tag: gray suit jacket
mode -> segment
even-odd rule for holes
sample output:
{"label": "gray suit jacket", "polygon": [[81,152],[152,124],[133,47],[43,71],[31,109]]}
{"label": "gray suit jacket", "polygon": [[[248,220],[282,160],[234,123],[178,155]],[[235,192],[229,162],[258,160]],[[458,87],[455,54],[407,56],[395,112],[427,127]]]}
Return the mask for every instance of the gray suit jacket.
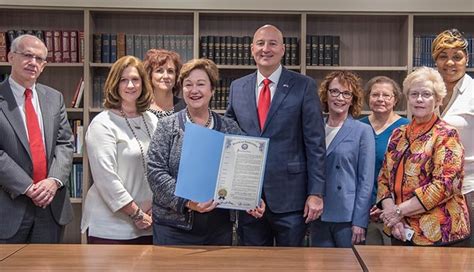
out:
{"label": "gray suit jacket", "polygon": [[[22,221],[27,205],[31,200],[23,194],[32,182],[32,164],[26,130],[20,113],[22,109],[18,108],[7,78],[0,86],[0,217],[0,239],[8,239],[16,233]],[[54,89],[37,83],[36,88],[42,113],[48,166],[48,177],[53,177],[59,179],[66,185],[72,165],[73,138],[70,126],[68,122],[62,94]],[[59,225],[64,225],[72,221],[73,212],[68,193],[67,187],[63,186],[56,194],[50,206],[53,216]]]}
{"label": "gray suit jacket", "polygon": [[325,134],[320,104],[315,81],[308,77],[283,68],[266,120],[263,130],[259,127],[255,92],[257,76],[256,72],[232,82],[230,90],[229,103],[226,115],[236,121],[244,132],[249,135],[270,138],[263,188],[267,205],[274,213],[283,213],[303,210],[307,196],[311,194],[325,194]]}
{"label": "gray suit jacket", "polygon": [[324,210],[320,220],[328,222],[352,222],[352,224],[360,227],[367,228],[369,217],[370,204],[374,178],[375,158],[375,142],[371,126],[353,119],[350,115],[345,121],[333,140],[327,148],[326,163],[326,195],[324,199]]}

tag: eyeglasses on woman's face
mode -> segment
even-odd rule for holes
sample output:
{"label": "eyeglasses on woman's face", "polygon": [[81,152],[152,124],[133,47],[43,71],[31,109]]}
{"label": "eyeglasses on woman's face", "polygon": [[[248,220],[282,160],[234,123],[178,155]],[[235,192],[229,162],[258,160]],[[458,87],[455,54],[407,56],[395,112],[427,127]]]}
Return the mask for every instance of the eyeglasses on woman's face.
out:
{"label": "eyeglasses on woman's face", "polygon": [[341,91],[338,89],[329,89],[328,91],[331,96],[333,97],[337,97],[342,94],[342,96],[345,100],[346,99],[352,98],[353,95],[352,92],[348,91]]}

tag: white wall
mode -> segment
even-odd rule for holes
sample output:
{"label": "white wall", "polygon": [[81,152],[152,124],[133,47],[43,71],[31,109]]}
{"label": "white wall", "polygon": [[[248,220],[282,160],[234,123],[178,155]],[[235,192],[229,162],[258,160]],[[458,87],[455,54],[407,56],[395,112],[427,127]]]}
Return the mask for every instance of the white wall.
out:
{"label": "white wall", "polygon": [[359,12],[363,11],[370,12],[440,12],[444,13],[451,12],[474,12],[474,0],[193,0],[95,0],[38,0],[34,1],[30,0],[0,0],[0,5],[19,6],[73,7],[88,7],[95,8],[99,7],[110,8],[146,8],[208,10],[251,10],[274,11],[331,11],[346,12],[355,11]]}

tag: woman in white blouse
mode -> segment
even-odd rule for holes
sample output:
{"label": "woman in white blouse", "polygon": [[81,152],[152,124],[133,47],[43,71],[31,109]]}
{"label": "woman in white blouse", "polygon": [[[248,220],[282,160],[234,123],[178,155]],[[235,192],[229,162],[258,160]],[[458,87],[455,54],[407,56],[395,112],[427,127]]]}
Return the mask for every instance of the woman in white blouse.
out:
{"label": "woman in white blouse", "polygon": [[152,244],[152,227],[151,208],[152,194],[146,179],[146,169],[148,145],[156,127],[157,119],[153,114],[147,111],[152,97],[152,89],[143,65],[140,60],[132,56],[124,56],[113,64],[104,87],[105,99],[104,105],[105,110],[96,116],[91,123],[86,134],[85,141],[93,179],[93,184],[87,194],[82,219],[82,232],[88,231],[88,242],[104,244]]}
{"label": "woman in white blouse", "polygon": [[[474,141],[472,140],[474,136],[474,79],[465,72],[469,62],[468,41],[458,29],[449,29],[440,33],[432,43],[432,56],[438,71],[443,78],[447,90],[447,94],[440,107],[440,117],[449,124],[453,126],[458,130],[464,150],[465,159],[464,164],[464,178],[462,192],[465,196],[469,211],[471,230],[474,224]],[[469,247],[474,247],[474,240],[472,234],[469,243]]]}

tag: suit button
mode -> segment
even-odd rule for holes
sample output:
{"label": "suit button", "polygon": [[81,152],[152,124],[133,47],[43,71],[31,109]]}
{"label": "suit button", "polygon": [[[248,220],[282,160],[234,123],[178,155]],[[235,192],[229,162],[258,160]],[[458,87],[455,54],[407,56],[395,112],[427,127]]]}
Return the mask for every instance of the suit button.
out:
{"label": "suit button", "polygon": [[337,189],[340,190],[341,190],[341,186],[337,186]]}
{"label": "suit button", "polygon": [[337,164],[336,169],[340,169],[340,166],[338,165]]}

